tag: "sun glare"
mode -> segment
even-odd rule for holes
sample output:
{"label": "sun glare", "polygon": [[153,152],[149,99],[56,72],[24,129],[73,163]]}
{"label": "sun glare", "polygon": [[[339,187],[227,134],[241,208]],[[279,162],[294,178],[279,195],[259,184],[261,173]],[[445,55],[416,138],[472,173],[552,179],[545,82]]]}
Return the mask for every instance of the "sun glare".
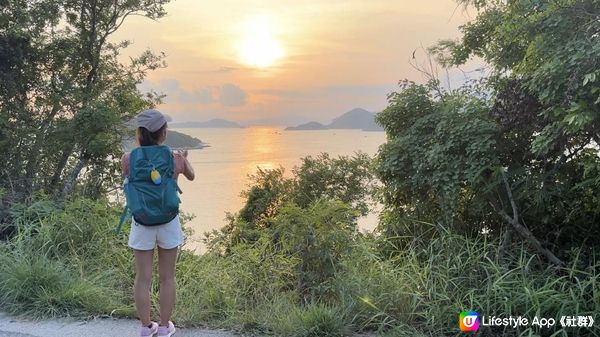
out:
{"label": "sun glare", "polygon": [[262,15],[252,17],[246,22],[245,29],[245,34],[239,45],[239,51],[242,62],[251,66],[263,68],[270,66],[275,62],[282,57],[283,53],[280,42],[274,37],[273,30],[273,25],[268,16]]}

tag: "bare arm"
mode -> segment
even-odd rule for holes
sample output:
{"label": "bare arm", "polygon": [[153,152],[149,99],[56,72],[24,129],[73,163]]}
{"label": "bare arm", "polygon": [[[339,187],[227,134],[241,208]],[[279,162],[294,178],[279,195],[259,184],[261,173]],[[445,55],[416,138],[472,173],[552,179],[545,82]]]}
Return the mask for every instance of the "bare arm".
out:
{"label": "bare arm", "polygon": [[123,177],[127,177],[129,173],[128,170],[128,159],[129,155],[127,153],[123,155],[121,159],[121,172]]}
{"label": "bare arm", "polygon": [[195,178],[195,173],[193,168],[191,164],[187,159],[188,151],[186,150],[182,152],[182,155],[184,159],[184,168],[183,173],[186,178],[192,182]]}

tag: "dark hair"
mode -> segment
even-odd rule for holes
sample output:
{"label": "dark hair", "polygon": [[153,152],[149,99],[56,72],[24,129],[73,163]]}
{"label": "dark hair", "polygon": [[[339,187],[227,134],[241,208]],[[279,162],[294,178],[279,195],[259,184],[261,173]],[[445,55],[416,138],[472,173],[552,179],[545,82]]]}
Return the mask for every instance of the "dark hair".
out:
{"label": "dark hair", "polygon": [[160,129],[154,132],[151,132],[147,129],[143,127],[138,127],[136,137],[138,142],[140,146],[158,145],[164,141],[166,137],[167,123],[165,123]]}

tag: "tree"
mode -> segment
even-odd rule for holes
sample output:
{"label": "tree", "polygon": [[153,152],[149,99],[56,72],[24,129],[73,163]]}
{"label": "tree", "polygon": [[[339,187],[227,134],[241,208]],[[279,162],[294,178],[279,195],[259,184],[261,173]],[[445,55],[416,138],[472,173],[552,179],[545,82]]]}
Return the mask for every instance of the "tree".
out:
{"label": "tree", "polygon": [[490,215],[482,198],[481,188],[477,184],[480,177],[499,165],[494,149],[496,145],[494,122],[488,114],[489,102],[476,88],[466,87],[453,92],[444,92],[434,80],[423,86],[405,81],[400,84],[401,91],[390,94],[388,107],[376,115],[377,122],[383,126],[387,136],[387,142],[381,146],[377,158],[377,175],[383,184],[382,199],[385,207],[379,228],[387,238],[402,238],[398,244],[404,244],[418,240],[427,243],[428,234],[419,221],[442,222],[465,235],[476,235],[483,230],[498,231],[498,221]]}
{"label": "tree", "polygon": [[[599,64],[600,2],[587,0],[533,1],[520,0],[510,1],[460,1],[479,10],[476,20],[461,27],[464,36],[458,41],[444,41],[430,49],[442,64],[448,66],[463,64],[474,55],[488,61],[494,71],[481,90],[466,86],[459,91],[445,92],[434,82],[430,86],[403,84],[400,92],[390,95],[390,105],[377,117],[388,133],[388,141],[379,154],[379,173],[385,183],[386,209],[382,230],[394,236],[393,226],[407,222],[405,217],[398,217],[394,211],[428,221],[442,221],[468,235],[490,234],[503,237],[502,248],[507,251],[514,233],[518,233],[551,262],[561,265],[562,261],[550,251],[565,254],[570,248],[582,245],[592,246],[599,241],[600,228],[596,225],[600,209],[595,191],[600,186],[597,174],[600,161],[598,156],[599,88],[595,75]],[[474,229],[466,232],[464,226]]]}
{"label": "tree", "polygon": [[300,207],[292,202],[288,202],[282,205],[280,212],[273,219],[273,225],[267,234],[276,239],[274,251],[280,251],[287,255],[295,257],[298,262],[295,269],[296,285],[299,295],[299,302],[304,305],[324,300],[333,296],[326,282],[331,280],[342,268],[341,261],[343,256],[350,252],[352,245],[352,241],[356,235],[356,218],[358,212],[346,203],[337,200],[319,199],[304,207]]}
{"label": "tree", "polygon": [[291,177],[285,177],[283,168],[268,170],[258,169],[257,173],[251,176],[251,186],[241,194],[247,200],[238,214],[227,215],[228,224],[219,231],[213,231],[206,239],[209,250],[228,253],[231,247],[240,244],[257,242],[263,235],[267,235],[272,242],[287,241],[285,236],[278,236],[292,228],[278,228],[278,226],[288,226],[277,219],[284,205],[288,205],[287,210],[300,210],[307,213],[306,217],[312,217],[316,204],[322,205],[328,201],[342,203],[356,215],[365,215],[369,207],[369,199],[375,184],[375,180],[372,171],[372,159],[364,153],[357,153],[353,156],[341,156],[334,158],[324,152],[316,157],[308,156],[302,159],[301,164],[293,168]]}
{"label": "tree", "polygon": [[447,51],[453,64],[461,64],[473,55],[481,56],[493,66],[498,80],[496,110],[500,115],[510,116],[519,130],[527,130],[529,157],[526,163],[535,168],[536,179],[518,180],[531,183],[520,188],[526,200],[520,208],[537,211],[536,217],[543,220],[545,233],[550,233],[557,246],[567,247],[591,241],[587,236],[595,237],[600,230],[596,224],[598,204],[593,192],[598,186],[598,177],[593,174],[598,164],[598,146],[600,142],[600,85],[598,66],[600,62],[600,2],[592,0],[519,1],[479,1],[475,4],[480,12],[478,19],[462,28],[464,35],[462,40],[448,45]]}
{"label": "tree", "polygon": [[339,156],[333,159],[326,153],[322,153],[315,157],[309,156],[302,158],[301,164],[293,168],[294,180],[293,201],[303,208],[322,198],[338,200],[351,205],[363,215],[369,214],[371,194],[375,186],[375,181],[372,171],[372,158],[364,153],[358,152],[351,156]]}
{"label": "tree", "polygon": [[579,147],[584,143],[600,144],[600,71],[597,67],[600,63],[600,2],[593,0],[556,0],[535,1],[517,0],[513,1],[462,1],[466,3],[475,5],[480,12],[476,20],[462,27],[463,36],[460,41],[445,41],[437,48],[445,64],[459,65],[464,63],[472,56],[482,57],[494,68],[496,78],[508,78],[519,81],[521,90],[539,101],[542,107],[539,112],[547,121],[532,143],[534,152],[541,156],[563,153]]}
{"label": "tree", "polygon": [[49,1],[3,0],[0,16],[0,115],[2,160],[7,164],[0,174],[1,185],[11,191],[14,199],[21,200],[34,191],[42,190],[62,198],[70,194],[76,186],[81,187],[80,192],[98,196],[110,185],[117,174],[115,159],[120,157],[122,140],[127,132],[125,124],[137,111],[154,105],[160,100],[156,94],[144,95],[135,88],[149,70],[164,66],[163,56],[147,51],[126,65],[119,62],[118,56],[130,43],[126,41],[115,43],[108,39],[130,15],[140,15],[156,20],[165,14],[163,6],[168,0],[140,0],[124,1],[102,0],[85,1],[79,0]]}

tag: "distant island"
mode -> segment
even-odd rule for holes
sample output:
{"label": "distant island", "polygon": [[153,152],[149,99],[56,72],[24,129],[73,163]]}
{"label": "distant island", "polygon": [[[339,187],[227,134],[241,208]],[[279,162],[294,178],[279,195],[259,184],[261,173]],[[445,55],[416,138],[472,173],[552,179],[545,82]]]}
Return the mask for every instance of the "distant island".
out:
{"label": "distant island", "polygon": [[244,127],[235,122],[223,119],[218,118],[202,122],[183,122],[169,123],[169,126],[173,128],[242,128]]}
{"label": "distant island", "polygon": [[210,146],[197,138],[196,138],[183,133],[172,130],[169,130],[165,144],[174,149],[201,149],[205,147]]}
{"label": "distant island", "polygon": [[322,124],[314,121],[296,126],[286,128],[287,131],[302,130],[315,130],[338,129],[357,129],[365,131],[383,131],[383,128],[376,123],[374,114],[362,108],[355,108],[345,113],[338,117],[333,119],[331,123],[327,125]]}
{"label": "distant island", "polygon": [[329,129],[324,125],[320,123],[312,121],[307,123],[296,126],[293,126],[285,128],[284,130],[288,131],[301,130],[324,130]]}
{"label": "distant island", "polygon": [[[172,130],[168,130],[167,138],[164,144],[170,147],[175,150],[181,150],[200,149],[211,146],[194,137]],[[131,151],[136,145],[134,139],[130,138],[124,142],[124,151]]]}

